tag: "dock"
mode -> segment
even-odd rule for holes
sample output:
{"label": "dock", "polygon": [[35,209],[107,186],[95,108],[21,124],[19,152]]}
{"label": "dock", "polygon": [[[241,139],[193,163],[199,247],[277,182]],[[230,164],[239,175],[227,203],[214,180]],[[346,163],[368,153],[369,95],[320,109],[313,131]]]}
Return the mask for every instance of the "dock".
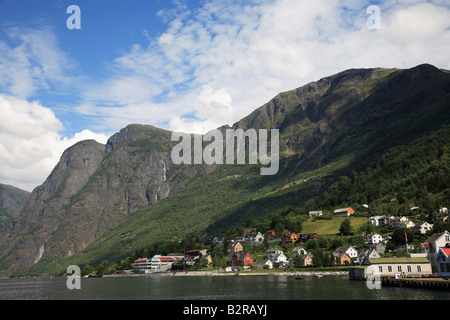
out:
{"label": "dock", "polygon": [[397,279],[393,278],[382,278],[382,287],[400,287],[421,289],[438,290],[446,291],[450,291],[450,280],[441,278],[401,278]]}

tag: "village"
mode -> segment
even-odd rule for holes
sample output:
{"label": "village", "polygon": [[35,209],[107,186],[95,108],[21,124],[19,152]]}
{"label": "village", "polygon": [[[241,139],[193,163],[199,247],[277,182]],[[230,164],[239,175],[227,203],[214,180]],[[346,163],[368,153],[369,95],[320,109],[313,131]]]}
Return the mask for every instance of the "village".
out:
{"label": "village", "polygon": [[[337,270],[347,272],[350,280],[365,280],[373,278],[433,278],[450,279],[450,231],[433,232],[433,224],[426,222],[413,223],[408,217],[380,216],[373,216],[367,219],[369,229],[381,230],[386,226],[394,230],[402,230],[405,244],[393,246],[393,233],[386,235],[376,231],[357,236],[363,241],[355,241],[355,237],[337,236],[333,238],[327,238],[317,233],[305,233],[285,232],[279,235],[273,230],[267,230],[264,234],[259,231],[251,231],[229,241],[215,237],[210,240],[214,249],[206,248],[187,250],[182,254],[155,255],[150,258],[140,257],[133,262],[131,272],[135,274],[148,274],[195,270],[204,270],[224,273],[241,272],[263,273],[284,270],[302,271]],[[355,211],[352,207],[335,209],[333,213],[336,218],[344,217],[348,223]],[[450,222],[447,207],[439,208],[437,221],[444,223]],[[225,245],[227,254],[226,262],[216,263],[214,257],[219,247],[223,250]],[[408,242],[407,232],[412,232],[423,240],[418,246]],[[312,219],[322,216],[322,211],[310,211],[308,216]],[[344,243],[344,239],[352,243]]]}

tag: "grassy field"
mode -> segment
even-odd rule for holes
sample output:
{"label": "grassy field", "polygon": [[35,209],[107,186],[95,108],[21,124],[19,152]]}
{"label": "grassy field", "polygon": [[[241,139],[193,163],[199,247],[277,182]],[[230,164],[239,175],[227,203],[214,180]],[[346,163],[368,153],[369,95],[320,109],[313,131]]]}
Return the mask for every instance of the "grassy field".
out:
{"label": "grassy field", "polygon": [[[320,235],[335,235],[339,233],[339,229],[341,224],[345,218],[343,217],[337,217],[330,220],[308,220],[302,224],[303,228],[303,233],[317,233]],[[350,217],[351,227],[352,225],[353,230],[357,230],[360,227],[368,222],[368,218],[364,217]]]}

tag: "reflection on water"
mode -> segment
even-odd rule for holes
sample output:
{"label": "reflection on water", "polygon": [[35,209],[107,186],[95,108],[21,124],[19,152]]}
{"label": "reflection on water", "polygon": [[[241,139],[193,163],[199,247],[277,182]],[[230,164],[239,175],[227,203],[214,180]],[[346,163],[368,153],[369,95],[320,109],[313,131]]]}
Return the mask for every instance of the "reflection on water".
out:
{"label": "reflection on water", "polygon": [[395,288],[369,289],[365,282],[355,281],[349,281],[346,276],[325,276],[320,279],[311,276],[307,276],[299,280],[292,276],[209,276],[205,277],[189,276],[183,277],[161,276],[145,276],[141,277],[118,277],[81,279],[81,290],[69,290],[66,285],[66,279],[60,278],[8,279],[0,280],[0,300],[82,300],[86,299],[93,300],[118,300],[122,299],[135,300],[251,300],[394,300],[430,300],[435,299],[450,300],[450,292],[403,288]]}

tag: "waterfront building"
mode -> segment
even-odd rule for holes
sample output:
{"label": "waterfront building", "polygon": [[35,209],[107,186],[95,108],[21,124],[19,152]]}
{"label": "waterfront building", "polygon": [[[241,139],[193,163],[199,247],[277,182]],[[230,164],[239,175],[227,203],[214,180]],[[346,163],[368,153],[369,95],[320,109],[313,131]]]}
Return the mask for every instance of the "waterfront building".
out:
{"label": "waterfront building", "polygon": [[364,260],[361,266],[351,267],[349,269],[349,280],[360,280],[388,278],[413,277],[417,278],[420,277],[428,277],[432,275],[432,268],[431,263],[427,258],[419,257],[404,257],[398,258],[395,257],[391,258],[368,258]]}

